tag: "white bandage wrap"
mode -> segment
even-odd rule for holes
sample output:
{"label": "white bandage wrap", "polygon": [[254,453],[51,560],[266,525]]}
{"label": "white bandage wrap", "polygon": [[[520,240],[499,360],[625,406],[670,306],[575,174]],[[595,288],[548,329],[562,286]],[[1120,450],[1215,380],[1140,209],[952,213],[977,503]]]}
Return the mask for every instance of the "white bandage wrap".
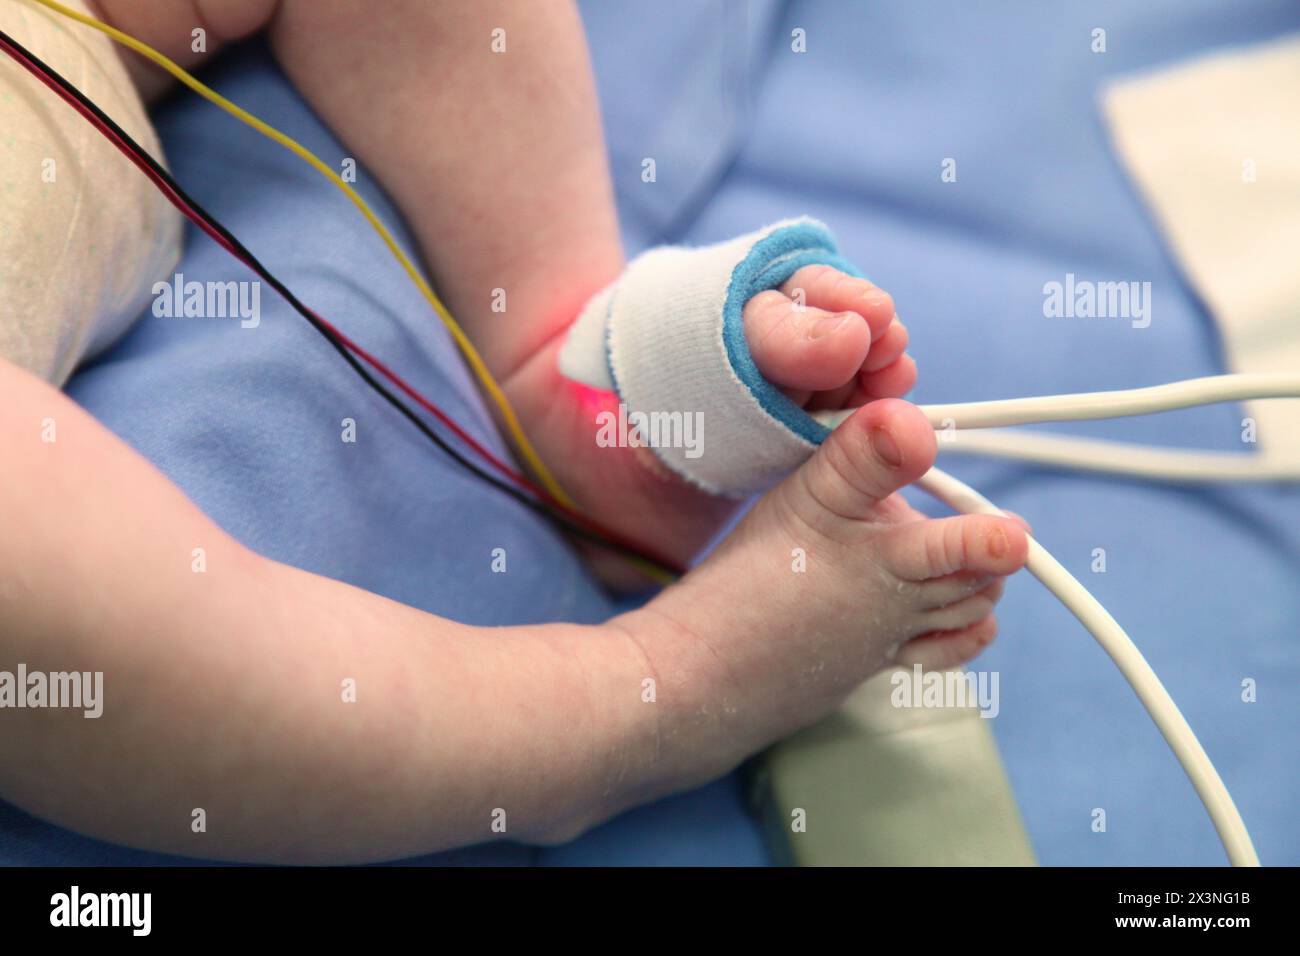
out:
{"label": "white bandage wrap", "polygon": [[[152,184],[78,113],[6,55],[0,56],[0,355],[55,384],[62,384],[80,361],[111,345],[146,309],[155,280],[170,279],[181,249],[181,217]],[[0,27],[86,94],[152,155],[162,159],[158,139],[112,40],[98,32],[34,4],[0,1]],[[62,0],[79,11],[88,12],[83,0]]]}
{"label": "white bandage wrap", "polygon": [[762,491],[803,462],[830,432],[759,374],[745,340],[742,312],[745,303],[758,292],[778,287],[805,265],[826,264],[857,276],[857,270],[839,257],[833,238],[823,224],[807,218],[784,221],[730,241],[702,248],[666,247],[653,249],[636,258],[616,281],[589,301],[569,332],[558,361],[563,375],[590,386],[616,392],[625,408],[628,423],[672,471],[709,492],[737,497]]}

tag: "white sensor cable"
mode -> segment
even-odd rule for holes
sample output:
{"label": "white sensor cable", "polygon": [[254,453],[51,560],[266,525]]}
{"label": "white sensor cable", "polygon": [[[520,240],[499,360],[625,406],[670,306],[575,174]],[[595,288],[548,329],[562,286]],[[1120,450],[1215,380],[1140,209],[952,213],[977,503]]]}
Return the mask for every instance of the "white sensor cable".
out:
{"label": "white sensor cable", "polygon": [[1300,481],[1300,467],[1259,454],[1186,450],[1012,429],[988,429],[938,432],[940,453],[981,455],[1091,472],[1174,482],[1233,481],[1250,482]]}
{"label": "white sensor cable", "polygon": [[[1256,454],[1185,450],[1035,432],[1009,430],[973,431],[1000,426],[1132,416],[1228,401],[1300,397],[1300,374],[1237,374],[1206,377],[1143,388],[967,403],[921,405],[921,409],[939,433],[939,452],[979,454],[1090,471],[1169,481],[1300,481],[1300,466]],[[844,411],[814,416],[832,428],[852,412]]]}
{"label": "white sensor cable", "polygon": [[1006,400],[919,406],[935,428],[982,428],[1045,422],[1086,420],[1141,415],[1213,403],[1251,399],[1300,397],[1300,374],[1232,374],[1185,380],[1157,386],[1125,390],[1069,394]]}
{"label": "white sensor cable", "polygon": [[[1225,785],[1183,715],[1135,644],[1105,608],[1045,549],[1030,536],[1027,569],[1060,600],[1101,645],[1131,685],[1186,772],[1203,803],[1234,866],[1260,866],[1249,833]],[[966,484],[934,467],[915,484],[959,512],[1003,515],[1002,511]]]}

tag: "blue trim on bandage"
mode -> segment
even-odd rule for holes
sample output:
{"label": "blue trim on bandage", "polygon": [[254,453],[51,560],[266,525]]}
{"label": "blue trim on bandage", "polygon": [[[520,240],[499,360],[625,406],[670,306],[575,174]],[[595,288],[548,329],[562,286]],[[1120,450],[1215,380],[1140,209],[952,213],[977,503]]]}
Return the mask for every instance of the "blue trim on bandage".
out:
{"label": "blue trim on bandage", "polygon": [[825,264],[851,275],[861,277],[861,271],[840,256],[833,238],[826,230],[807,223],[781,228],[758,242],[733,271],[724,306],[723,340],[732,369],[768,414],[797,435],[814,444],[819,444],[830,434],[830,430],[815,420],[761,375],[749,351],[743,329],[743,306],[757,293],[778,287],[797,271],[807,265]]}

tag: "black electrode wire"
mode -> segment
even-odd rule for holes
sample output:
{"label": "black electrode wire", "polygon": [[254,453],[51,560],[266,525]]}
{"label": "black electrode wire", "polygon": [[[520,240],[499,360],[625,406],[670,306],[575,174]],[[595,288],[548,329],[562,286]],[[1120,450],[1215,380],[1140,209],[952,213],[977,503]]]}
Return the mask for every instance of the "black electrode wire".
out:
{"label": "black electrode wire", "polygon": [[560,512],[532,498],[476,465],[436,433],[408,406],[376,379],[347,348],[332,329],[326,324],[260,262],[253,253],[200,204],[189,195],[171,175],[118,124],[77,88],[6,33],[0,29],[0,44],[17,62],[32,71],[41,73],[95,116],[191,210],[228,243],[232,251],[252,270],[278,293],[327,340],[358,376],[417,428],[426,437],[460,466],[541,516],[559,524],[580,538],[638,561],[648,562],[673,575],[681,572],[658,559],[650,557],[634,549],[610,540]]}

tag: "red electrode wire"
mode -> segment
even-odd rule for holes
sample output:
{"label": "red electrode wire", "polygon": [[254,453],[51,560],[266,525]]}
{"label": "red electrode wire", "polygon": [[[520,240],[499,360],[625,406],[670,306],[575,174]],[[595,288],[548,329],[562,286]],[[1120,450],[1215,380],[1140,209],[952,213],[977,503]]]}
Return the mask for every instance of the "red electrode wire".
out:
{"label": "red electrode wire", "polygon": [[[438,420],[479,456],[514,484],[590,530],[625,548],[638,552],[649,560],[681,573],[672,563],[647,553],[643,547],[560,501],[520,472],[505,463],[464,430],[458,423],[379,360],[306,305],[304,309],[344,347],[373,368]],[[227,252],[254,272],[260,274],[259,267],[224,236],[161,176],[135,148],[47,72],[43,65],[35,62],[22,51],[0,35],[0,48],[58,95],[111,142],[138,168],[145,174],[172,204]]]}

